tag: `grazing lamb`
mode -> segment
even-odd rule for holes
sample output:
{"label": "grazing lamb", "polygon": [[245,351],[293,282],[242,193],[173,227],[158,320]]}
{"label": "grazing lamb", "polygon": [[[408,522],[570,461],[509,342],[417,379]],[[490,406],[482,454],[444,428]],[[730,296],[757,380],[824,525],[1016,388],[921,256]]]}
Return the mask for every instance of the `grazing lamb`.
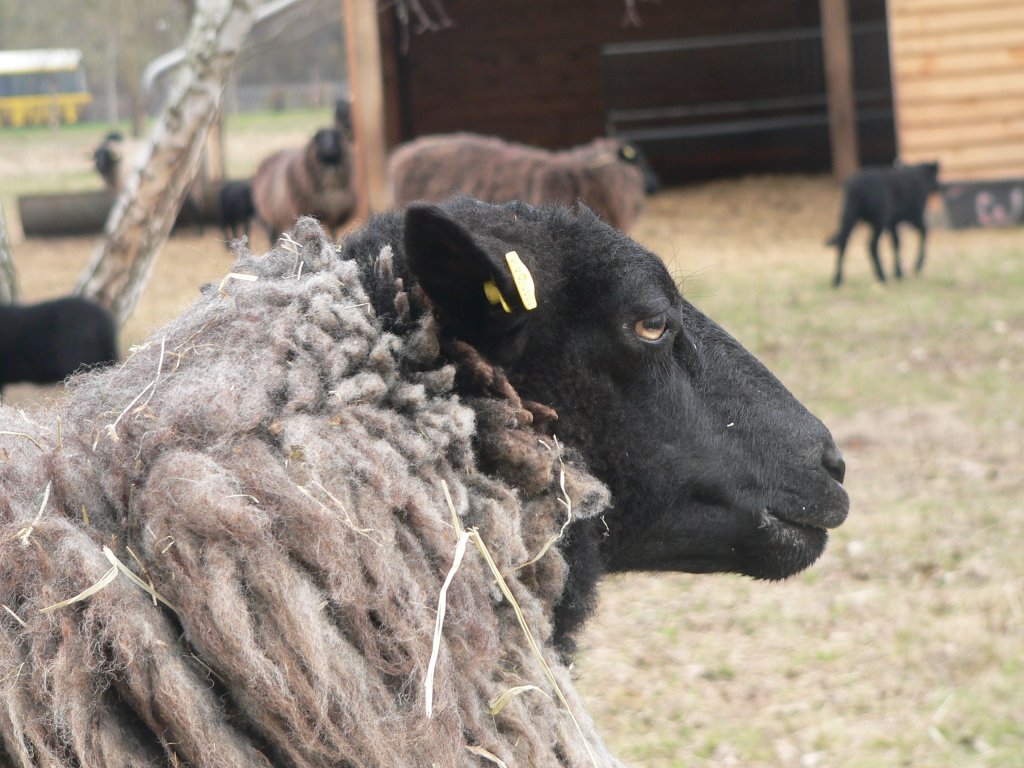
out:
{"label": "grazing lamb", "polygon": [[458,192],[493,202],[520,200],[535,205],[551,202],[572,206],[582,201],[611,225],[628,232],[642,211],[646,195],[658,190],[658,182],[638,147],[616,139],[599,138],[588,144],[557,152],[511,143],[495,138],[466,133],[422,137],[399,147],[389,157],[388,180],[392,202],[398,207],[416,200],[439,202]]}
{"label": "grazing lamb", "polygon": [[925,205],[930,194],[938,189],[939,163],[932,162],[913,165],[901,165],[865,168],[852,174],[844,183],[844,201],[838,230],[825,244],[838,247],[836,269],[833,284],[836,288],[841,284],[843,260],[849,236],[858,221],[866,221],[872,228],[869,252],[878,281],[885,282],[886,276],[879,257],[878,244],[883,231],[888,231],[892,240],[894,255],[894,275],[898,280],[902,277],[897,226],[905,221],[919,231],[919,249],[914,273],[920,273],[924,265],[926,229],[924,218]]}
{"label": "grazing lamb", "polygon": [[250,222],[255,213],[251,180],[232,180],[224,183],[219,193],[220,222],[226,243],[230,246],[231,242],[244,235],[248,239],[250,228]]}
{"label": "grazing lamb", "polygon": [[60,382],[80,369],[113,363],[117,361],[116,325],[110,312],[93,302],[77,297],[68,297],[29,305],[0,305],[0,394],[5,385],[15,383],[50,384]]}
{"label": "grazing lamb", "polygon": [[630,570],[734,571],[774,580],[811,565],[848,509],[841,458],[825,427],[734,339],[682,298],[661,261],[589,212],[457,200],[379,215],[335,249],[312,219],[300,220],[291,239],[262,258],[242,257],[232,270],[257,279],[223,281],[115,369],[79,378],[54,413],[32,416],[0,407],[0,615],[0,763],[17,767],[180,764],[216,768],[442,765],[616,766],[580,705],[563,657],[594,602],[594,585],[604,572]]}
{"label": "grazing lamb", "polygon": [[281,233],[293,227],[298,217],[311,215],[333,234],[350,219],[355,209],[356,199],[353,184],[354,161],[351,147],[337,128],[318,130],[313,138],[301,149],[279,151],[261,162],[253,179],[253,194],[256,213],[263,223],[272,242],[276,242]]}

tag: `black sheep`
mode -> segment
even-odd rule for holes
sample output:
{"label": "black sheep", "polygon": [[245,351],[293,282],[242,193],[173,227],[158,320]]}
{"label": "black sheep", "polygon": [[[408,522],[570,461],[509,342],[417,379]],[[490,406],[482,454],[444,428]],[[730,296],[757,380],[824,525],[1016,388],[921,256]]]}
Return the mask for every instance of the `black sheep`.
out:
{"label": "black sheep", "polygon": [[[124,186],[125,174],[131,170],[130,162],[122,164],[126,146],[123,134],[118,131],[111,131],[106,135],[101,143],[94,151],[92,155],[95,169],[99,173],[108,189],[119,191]],[[128,155],[133,155],[138,150],[138,146],[135,142],[128,151]]]}
{"label": "black sheep", "polygon": [[[570,569],[565,593],[555,615],[556,641],[565,649],[593,606],[596,583],[603,573],[644,570],[740,573],[764,579],[781,579],[810,565],[824,550],[828,530],[844,521],[850,502],[841,484],[846,466],[829,433],[756,358],[682,296],[660,259],[603,222],[587,208],[574,217],[560,208],[534,208],[522,202],[496,206],[458,197],[441,207],[414,205],[400,218],[383,219],[345,241],[342,256],[362,262],[364,281],[372,286],[377,252],[395,243],[395,274],[413,297],[424,293],[446,336],[463,341],[500,367],[520,396],[557,420],[548,427],[582,454],[589,469],[611,489],[614,509],[599,519],[576,521],[562,544]],[[370,293],[387,328],[395,314],[396,298]],[[536,308],[522,289],[515,263],[521,259],[533,276]]]}
{"label": "black sheep", "polygon": [[251,180],[234,180],[225,182],[219,193],[220,221],[225,240],[229,243],[243,235],[249,237],[250,222],[255,213]]}
{"label": "black sheep", "polygon": [[80,369],[106,365],[117,361],[116,326],[110,311],[84,298],[67,297],[35,304],[0,306],[0,393],[4,385],[16,383],[50,384],[60,382]]}
{"label": "black sheep", "polygon": [[[584,716],[578,734],[565,715],[579,710],[568,667],[560,658],[590,608],[601,573],[630,570],[731,571],[774,580],[812,564],[848,510],[841,458],[827,430],[740,344],[683,298],[661,260],[591,213],[457,199],[375,216],[336,247],[309,218],[298,221],[291,241],[262,257],[241,255],[233,270],[258,278],[208,286],[195,304],[116,369],[80,380],[52,416],[33,420],[0,406],[0,481],[0,653],[15,680],[0,697],[0,764],[21,768],[184,764],[217,768],[435,765],[480,768],[482,749],[508,765],[620,768]],[[444,577],[470,530],[484,542],[509,589],[504,599],[484,558],[468,555]],[[115,579],[81,605],[63,603],[100,579],[118,557],[141,577]],[[492,696],[528,682],[549,696],[524,696],[493,715]],[[446,618],[435,606],[449,585]],[[531,629],[525,643],[516,617]]]}
{"label": "black sheep", "polygon": [[914,272],[920,273],[924,265],[926,229],[923,212],[929,195],[938,189],[939,166],[937,162],[912,165],[896,165],[892,167],[869,167],[852,174],[844,184],[844,202],[841,214],[839,230],[825,244],[838,246],[836,269],[833,285],[837,287],[841,284],[843,259],[850,234],[859,220],[871,224],[872,232],[869,250],[876,276],[882,283],[887,280],[878,253],[878,243],[883,231],[888,231],[892,240],[894,253],[894,276],[899,279],[903,277],[899,253],[898,224],[906,222],[919,231],[919,250]]}

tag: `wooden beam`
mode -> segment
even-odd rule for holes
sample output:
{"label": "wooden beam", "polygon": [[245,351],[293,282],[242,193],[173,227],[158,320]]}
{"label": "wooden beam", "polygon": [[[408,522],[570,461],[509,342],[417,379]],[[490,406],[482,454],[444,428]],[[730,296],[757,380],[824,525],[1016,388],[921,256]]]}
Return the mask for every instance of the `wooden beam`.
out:
{"label": "wooden beam", "polygon": [[893,75],[902,81],[976,75],[995,75],[1015,72],[1019,76],[1024,75],[1024,56],[1008,46],[989,48],[982,50],[931,53],[913,56],[909,55],[893,56],[892,61]]}
{"label": "wooden beam", "polygon": [[1020,45],[1021,39],[1020,27],[1008,26],[996,29],[947,33],[918,37],[905,37],[900,35],[898,25],[890,24],[891,54],[895,60],[916,56],[939,55],[1006,48],[1012,50]]}
{"label": "wooden beam", "polygon": [[966,1],[959,10],[942,13],[932,13],[924,12],[904,13],[899,3],[893,6],[891,23],[894,31],[901,39],[905,38],[968,33],[1019,27],[1024,21],[1024,6],[1018,2],[1006,7],[977,7]]}
{"label": "wooden beam", "polygon": [[859,166],[853,79],[853,70],[849,19],[848,0],[820,0],[823,39],[824,65],[826,78],[833,174],[839,178],[845,178]]}
{"label": "wooden beam", "polygon": [[353,103],[352,110],[356,160],[356,182],[358,198],[357,218],[365,219],[369,213],[384,210],[388,204],[386,189],[386,140],[383,116],[383,82],[377,0],[343,0],[345,19],[347,56]]}
{"label": "wooden beam", "polygon": [[980,104],[990,99],[999,99],[1009,96],[1024,97],[1024,70],[994,74],[937,77],[932,79],[900,79],[900,104],[908,106],[919,103],[949,102],[958,99],[972,100]]}

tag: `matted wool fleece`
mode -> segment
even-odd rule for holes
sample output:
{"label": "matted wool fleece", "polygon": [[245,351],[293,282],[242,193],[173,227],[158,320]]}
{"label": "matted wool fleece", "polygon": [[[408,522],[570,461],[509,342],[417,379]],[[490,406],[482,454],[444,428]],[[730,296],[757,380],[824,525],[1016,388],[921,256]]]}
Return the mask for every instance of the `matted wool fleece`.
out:
{"label": "matted wool fleece", "polygon": [[[522,569],[565,522],[558,445],[540,442],[515,394],[453,393],[455,369],[432,364],[440,345],[429,318],[402,339],[381,331],[353,262],[341,261],[314,221],[302,220],[287,245],[259,258],[241,254],[233,271],[257,277],[206,287],[194,306],[135,350],[120,367],[72,381],[70,395],[53,410],[28,413],[0,408],[0,764],[18,766],[190,766],[217,768],[268,766],[488,766],[620,765],[604,748],[550,643],[552,610],[564,584],[565,564],[556,546]],[[582,738],[529,648],[509,602],[472,545],[449,588],[430,719],[425,715],[424,688],[442,583],[452,564],[457,539],[441,483],[448,483],[462,526],[475,526],[498,562],[583,732]],[[565,484],[576,516],[598,515],[608,502],[607,489],[565,457]],[[113,566],[105,548],[173,607],[161,602],[122,573],[81,601],[43,612],[101,581]],[[529,684],[529,688],[493,716],[487,702],[504,691]]]}

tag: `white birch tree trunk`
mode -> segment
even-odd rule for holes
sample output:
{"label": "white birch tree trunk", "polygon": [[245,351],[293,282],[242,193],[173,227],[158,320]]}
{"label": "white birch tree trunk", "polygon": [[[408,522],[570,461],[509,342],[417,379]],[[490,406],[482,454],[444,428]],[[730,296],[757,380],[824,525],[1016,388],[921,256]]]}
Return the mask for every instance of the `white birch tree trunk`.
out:
{"label": "white birch tree trunk", "polygon": [[121,326],[131,314],[148,281],[158,255],[163,246],[198,168],[208,130],[219,115],[224,87],[232,65],[255,20],[254,0],[197,0],[185,45],[186,55],[164,107],[136,168],[112,209],[106,225],[106,238],[79,279],[74,291],[109,308]]}
{"label": "white birch tree trunk", "polygon": [[16,272],[10,247],[10,243],[2,206],[0,206],[0,304],[15,303],[19,297],[19,292]]}

